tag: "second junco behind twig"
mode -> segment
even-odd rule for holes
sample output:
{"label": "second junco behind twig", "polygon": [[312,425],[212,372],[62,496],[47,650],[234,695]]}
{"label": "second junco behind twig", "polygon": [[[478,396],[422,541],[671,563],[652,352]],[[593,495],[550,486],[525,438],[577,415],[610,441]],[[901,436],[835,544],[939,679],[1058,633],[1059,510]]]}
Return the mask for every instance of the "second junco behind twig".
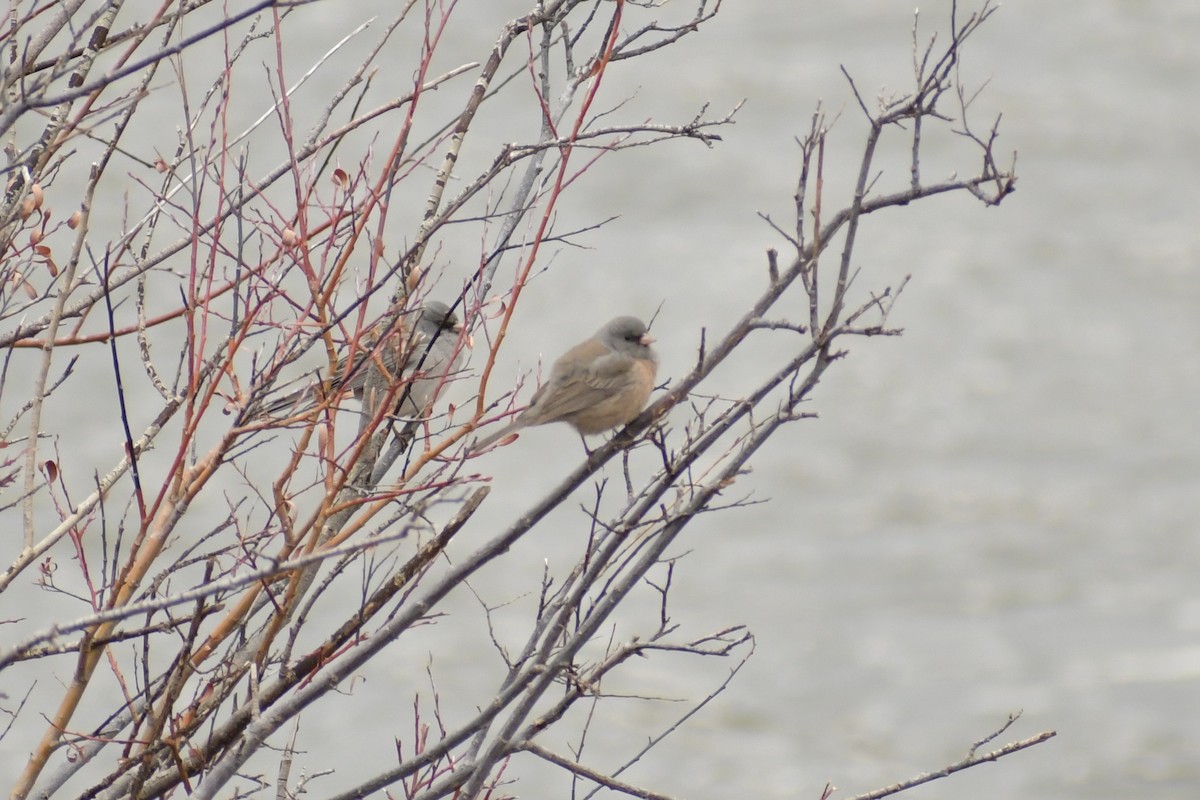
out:
{"label": "second junco behind twig", "polygon": [[[348,366],[344,355],[335,366],[332,379],[324,384],[315,382],[266,403],[261,413],[268,416],[300,413],[316,405],[322,397],[339,392],[351,392],[356,399],[363,401],[365,413],[373,415],[379,398],[386,396],[397,381],[408,380],[396,390],[394,415],[417,419],[424,415],[439,385],[454,378],[460,367],[463,346],[459,342],[461,327],[458,318],[445,303],[430,300],[424,306],[391,325],[389,331],[371,333],[355,355],[355,361]],[[380,335],[388,338],[378,341]]]}
{"label": "second junco behind twig", "polygon": [[650,345],[654,341],[643,322],[631,316],[622,316],[611,320],[592,337],[570,349],[553,364],[549,378],[535,393],[529,406],[510,423],[475,444],[472,450],[481,450],[522,428],[561,421],[569,423],[581,434],[600,433],[631,422],[645,407],[655,383],[657,358]]}

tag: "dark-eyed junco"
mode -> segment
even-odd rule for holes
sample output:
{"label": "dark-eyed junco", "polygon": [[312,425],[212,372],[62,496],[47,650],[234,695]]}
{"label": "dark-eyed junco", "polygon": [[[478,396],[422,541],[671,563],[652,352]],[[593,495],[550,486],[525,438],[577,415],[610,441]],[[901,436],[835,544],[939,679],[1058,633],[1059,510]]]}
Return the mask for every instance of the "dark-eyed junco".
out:
{"label": "dark-eyed junco", "polygon": [[519,429],[561,421],[569,423],[581,434],[597,434],[625,424],[633,420],[645,407],[655,383],[657,357],[649,345],[654,341],[643,322],[634,317],[622,316],[611,320],[593,336],[570,349],[553,364],[548,380],[534,394],[529,406],[509,424],[476,443],[473,449],[480,450]]}
{"label": "dark-eyed junco", "polygon": [[406,385],[399,387],[393,397],[396,407],[393,413],[400,417],[419,418],[424,415],[439,384],[454,378],[460,367],[464,342],[460,342],[461,326],[458,318],[445,303],[431,301],[396,321],[393,317],[385,317],[386,330],[369,332],[355,354],[353,363],[347,366],[345,355],[339,360],[328,383],[315,382],[266,403],[261,414],[270,416],[283,413],[298,414],[312,407],[322,398],[341,391],[353,393],[355,398],[363,402],[366,413],[373,414],[378,400],[386,396],[397,381],[406,380]]}

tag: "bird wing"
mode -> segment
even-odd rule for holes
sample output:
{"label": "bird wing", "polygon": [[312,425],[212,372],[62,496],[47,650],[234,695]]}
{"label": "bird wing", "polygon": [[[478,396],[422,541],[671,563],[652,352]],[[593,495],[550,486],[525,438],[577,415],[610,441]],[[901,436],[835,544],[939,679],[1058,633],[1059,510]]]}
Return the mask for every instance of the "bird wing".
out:
{"label": "bird wing", "polygon": [[[627,355],[610,352],[592,360],[580,359],[575,367],[562,369],[553,373],[550,380],[539,389],[530,406],[532,419],[527,420],[528,424],[543,424],[559,420],[589,409],[629,386],[634,379],[633,370],[633,358]],[[565,356],[562,362],[571,363]]]}
{"label": "bird wing", "polygon": [[346,345],[350,352],[341,354],[326,378],[324,372],[312,373],[293,380],[283,388],[305,380],[306,386],[286,393],[265,403],[258,414],[272,416],[285,412],[298,413],[306,411],[330,394],[338,392],[351,393],[360,400],[369,377],[375,383],[388,384],[396,375],[396,360],[407,357],[410,326],[403,321],[384,317],[362,333],[357,340]]}

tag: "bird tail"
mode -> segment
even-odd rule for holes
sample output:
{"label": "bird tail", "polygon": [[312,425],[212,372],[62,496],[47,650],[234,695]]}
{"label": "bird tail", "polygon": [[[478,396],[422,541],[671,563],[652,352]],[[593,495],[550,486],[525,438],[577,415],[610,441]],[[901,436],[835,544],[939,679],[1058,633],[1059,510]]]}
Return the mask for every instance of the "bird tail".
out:
{"label": "bird tail", "polygon": [[509,435],[525,426],[518,421],[513,421],[508,424],[497,431],[488,435],[477,441],[471,446],[471,452],[480,452],[489,447],[490,447]]}
{"label": "bird tail", "polygon": [[312,387],[305,387],[287,393],[279,397],[264,402],[254,415],[256,417],[265,417],[288,416],[304,411],[312,406],[314,401]]}

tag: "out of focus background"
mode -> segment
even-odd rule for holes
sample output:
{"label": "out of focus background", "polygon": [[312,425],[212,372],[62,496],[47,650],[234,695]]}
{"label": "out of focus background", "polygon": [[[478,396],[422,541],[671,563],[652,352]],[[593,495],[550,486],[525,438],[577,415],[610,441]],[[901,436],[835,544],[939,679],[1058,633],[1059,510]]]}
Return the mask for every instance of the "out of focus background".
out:
{"label": "out of focus background", "polygon": [[[793,425],[760,454],[738,490],[768,502],[697,519],[675,574],[673,618],[698,633],[744,621],[756,635],[756,654],[729,688],[628,776],[631,781],[691,800],[818,797],[828,779],[848,796],[947,765],[1019,709],[1024,715],[1002,740],[1058,730],[1050,743],[910,793],[913,798],[1184,798],[1200,794],[1200,531],[1200,242],[1195,183],[1199,176],[1200,6],[1190,2],[1097,0],[1086,5],[1007,0],[963,54],[963,81],[984,88],[971,113],[980,132],[1002,113],[1000,153],[1017,151],[1018,191],[996,209],[959,194],[884,212],[865,221],[855,260],[863,293],[912,277],[890,320],[904,336],[853,341],[813,396],[817,419]],[[702,328],[720,334],[762,289],[766,248],[785,246],[755,212],[788,223],[802,134],[819,102],[831,122],[826,207],[844,206],[863,140],[863,119],[839,67],[844,65],[869,103],[910,86],[913,4],[887,1],[777,3],[727,0],[715,22],[656,56],[609,69],[599,105],[623,101],[661,122],[690,120],[705,102],[712,117],[747,101],[714,147],[683,141],[605,159],[566,195],[564,217],[583,225],[620,215],[573,246],[545,252],[550,268],[527,288],[492,385],[505,386],[619,313],[654,315],[663,380],[682,374],[694,360]],[[339,770],[313,791],[351,785],[359,757],[385,763],[400,722],[368,693],[327,704],[302,724],[306,768]],[[480,464],[498,475],[484,526],[502,524],[581,459],[577,438],[563,427],[532,430]],[[311,43],[290,41],[302,64],[374,14],[389,18],[391,3],[324,2],[312,8]],[[495,656],[477,636],[431,664],[448,707],[458,690],[494,682]],[[668,659],[637,666],[636,675],[663,696],[697,699],[715,687],[728,664],[694,675]],[[567,565],[582,551],[583,512],[554,534],[524,541],[510,563]],[[394,685],[397,715],[426,684],[420,652],[373,664],[364,679]],[[628,736],[640,741],[684,706],[629,702]],[[464,58],[480,58],[496,28],[462,14],[447,34],[462,35]],[[971,151],[944,136],[932,142],[927,169],[975,169]],[[535,583],[494,568],[472,583],[479,595],[496,602]],[[587,752],[597,769],[618,764],[630,748],[616,735]],[[950,3],[922,4],[918,41],[947,26]],[[746,362],[718,375],[719,387],[732,396],[757,372]],[[519,796],[563,796],[562,778],[514,786]],[[25,745],[8,741],[0,753],[0,773],[16,774]],[[887,179],[905,179],[903,144],[879,161]],[[487,12],[498,20],[524,12],[527,1],[504,0]],[[430,98],[457,108],[469,85],[462,81]],[[437,255],[454,289],[455,244]],[[338,87],[345,75],[331,70],[312,78]],[[478,239],[461,243],[465,275]],[[241,99],[257,113],[266,101],[247,92]],[[469,597],[448,606],[479,614]]]}
{"label": "out of focus background", "polygon": [[[757,653],[728,692],[667,744],[673,757],[653,760],[638,777],[666,793],[692,798],[818,797],[827,778],[847,796],[948,764],[1019,709],[1024,715],[1006,740],[1054,728],[1059,737],[1035,749],[912,792],[921,798],[1182,798],[1200,794],[1200,522],[1200,229],[1194,182],[1200,178],[1200,108],[1191,100],[1200,74],[1200,6],[1179,2],[1058,4],[1016,0],[1004,4],[965,51],[962,78],[984,88],[972,115],[981,130],[1002,112],[1000,152],[1018,151],[1019,190],[998,208],[986,209],[963,194],[886,212],[865,222],[856,259],[864,289],[912,277],[892,318],[904,337],[855,342],[814,395],[819,419],[797,425],[773,441],[742,486],[770,503],[699,519],[687,538],[694,549],[676,571],[675,619],[697,630],[746,621],[757,636]],[[829,173],[839,187],[852,180],[862,140],[861,115],[838,68],[844,64],[869,103],[908,86],[913,4],[877,1],[840,4],[727,2],[715,26],[664,54],[672,92],[651,91],[654,76],[625,76],[656,102],[672,97],[682,117],[703,100],[718,110],[746,97],[746,105],[711,152],[686,142],[649,153],[636,178],[618,164],[592,181],[592,218],[623,215],[532,287],[538,330],[516,329],[510,352],[555,355],[580,332],[625,309],[648,315],[665,302],[655,328],[665,376],[681,374],[694,359],[700,326],[722,330],[760,289],[768,245],[782,246],[755,211],[787,221],[795,179],[796,145],[819,99],[834,122]],[[510,484],[550,485],[551,477],[527,474],[531,450],[560,473],[579,458],[569,431],[528,432],[504,457]],[[949,2],[920,4],[922,30],[945,28]],[[884,168],[905,169],[902,153]],[[721,376],[736,393],[737,374]]]}

